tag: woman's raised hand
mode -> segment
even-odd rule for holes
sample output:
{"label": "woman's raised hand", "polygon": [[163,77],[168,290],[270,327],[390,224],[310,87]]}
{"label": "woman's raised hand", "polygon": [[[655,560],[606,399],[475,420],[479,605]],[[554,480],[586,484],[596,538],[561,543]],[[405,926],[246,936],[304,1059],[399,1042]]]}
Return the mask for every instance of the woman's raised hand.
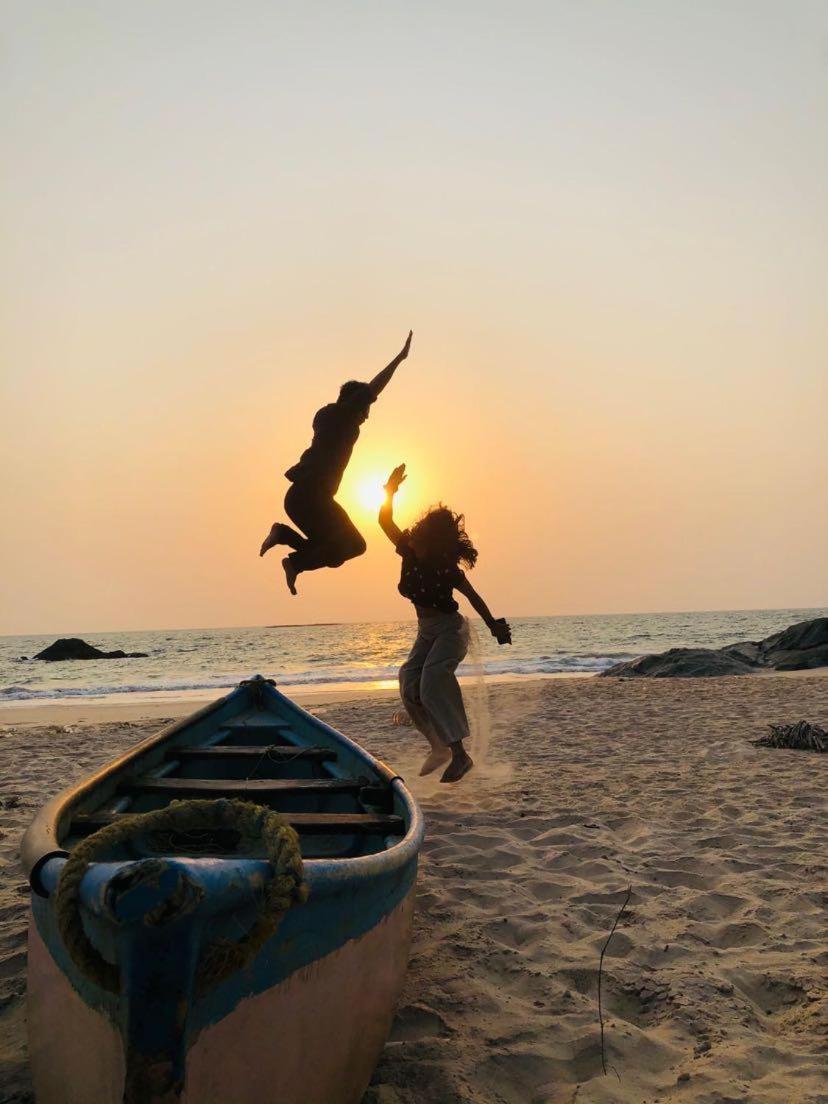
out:
{"label": "woman's raised hand", "polygon": [[388,479],[384,487],[385,491],[392,494],[396,493],[399,489],[401,483],[406,479],[405,464],[403,463],[394,469]]}

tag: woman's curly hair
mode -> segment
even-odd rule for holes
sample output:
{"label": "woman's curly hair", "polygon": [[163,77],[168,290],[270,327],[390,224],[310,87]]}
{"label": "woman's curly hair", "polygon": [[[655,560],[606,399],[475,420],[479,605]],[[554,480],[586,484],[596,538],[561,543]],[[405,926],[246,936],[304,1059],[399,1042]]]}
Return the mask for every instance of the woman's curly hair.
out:
{"label": "woman's curly hair", "polygon": [[416,536],[427,551],[427,559],[436,561],[447,558],[456,565],[463,563],[470,568],[474,567],[478,557],[478,552],[465,530],[465,517],[442,504],[429,508],[411,529],[411,535]]}

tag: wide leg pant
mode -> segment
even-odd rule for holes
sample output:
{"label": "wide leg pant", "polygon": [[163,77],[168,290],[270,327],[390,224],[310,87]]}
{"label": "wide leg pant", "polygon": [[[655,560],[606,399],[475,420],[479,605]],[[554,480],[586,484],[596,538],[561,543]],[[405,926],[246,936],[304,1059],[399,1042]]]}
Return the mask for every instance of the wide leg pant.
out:
{"label": "wide leg pant", "polygon": [[416,726],[432,743],[453,744],[469,737],[469,727],[460,687],[454,672],[468,651],[469,628],[467,620],[459,613],[443,614],[418,619],[418,633],[410,655],[399,671],[400,692],[403,703]]}
{"label": "wide leg pant", "polygon": [[362,555],[366,550],[366,543],[342,506],[329,494],[307,485],[294,483],[288,490],[285,499],[286,514],[305,535],[285,527],[291,534],[287,543],[295,550],[288,556],[298,572],[314,570],[322,567],[338,567],[348,560]]}

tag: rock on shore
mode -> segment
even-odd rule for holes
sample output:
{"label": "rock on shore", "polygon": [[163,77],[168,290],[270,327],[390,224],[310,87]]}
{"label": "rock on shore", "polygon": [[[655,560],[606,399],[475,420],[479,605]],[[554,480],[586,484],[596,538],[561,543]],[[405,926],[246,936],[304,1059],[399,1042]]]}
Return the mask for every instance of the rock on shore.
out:
{"label": "rock on shore", "polygon": [[134,652],[128,653],[122,650],[117,650],[106,652],[101,650],[78,638],[61,638],[32,658],[51,662],[71,660],[87,660],[133,658],[147,658],[147,653]]}
{"label": "rock on shore", "polygon": [[754,673],[761,670],[792,671],[828,666],[828,616],[795,624],[758,642],[750,641],[740,642],[717,649],[690,648],[675,648],[659,654],[648,655],[612,666],[601,674],[608,677],[646,678],[681,677],[711,677]]}

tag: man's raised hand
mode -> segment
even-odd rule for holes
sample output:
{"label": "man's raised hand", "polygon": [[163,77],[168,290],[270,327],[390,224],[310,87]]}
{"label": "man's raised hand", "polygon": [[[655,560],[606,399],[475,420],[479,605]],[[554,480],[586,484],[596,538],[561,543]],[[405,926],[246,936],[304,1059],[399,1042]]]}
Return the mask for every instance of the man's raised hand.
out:
{"label": "man's raised hand", "polygon": [[373,394],[374,398],[378,397],[393,376],[400,363],[408,357],[414,331],[410,331],[402,349],[386,367],[369,382],[369,386]]}
{"label": "man's raised hand", "polygon": [[397,359],[401,361],[408,357],[414,332],[410,330],[403,347]]}

